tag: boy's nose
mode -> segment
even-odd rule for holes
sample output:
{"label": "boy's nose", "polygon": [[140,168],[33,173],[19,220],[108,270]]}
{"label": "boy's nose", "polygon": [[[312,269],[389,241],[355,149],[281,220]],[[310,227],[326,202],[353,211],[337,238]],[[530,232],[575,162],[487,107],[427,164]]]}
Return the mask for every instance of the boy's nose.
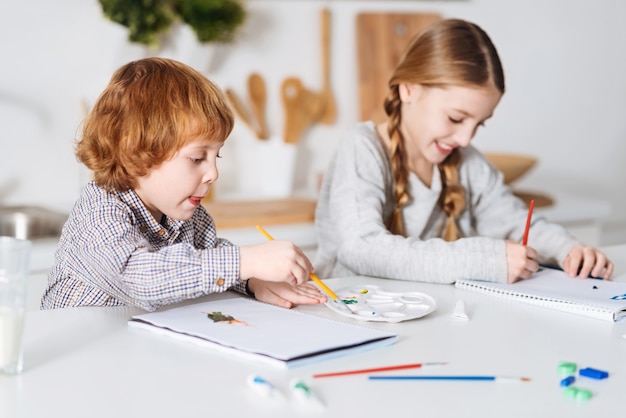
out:
{"label": "boy's nose", "polygon": [[203,177],[203,182],[206,183],[211,183],[215,182],[218,178],[219,174],[218,170],[216,166],[212,167],[206,171]]}

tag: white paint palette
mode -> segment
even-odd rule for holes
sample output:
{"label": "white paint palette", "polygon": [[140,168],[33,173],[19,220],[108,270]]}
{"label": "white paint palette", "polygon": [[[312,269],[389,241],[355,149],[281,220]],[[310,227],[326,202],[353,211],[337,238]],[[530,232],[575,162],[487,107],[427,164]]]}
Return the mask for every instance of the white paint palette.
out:
{"label": "white paint palette", "polygon": [[325,304],[334,311],[348,317],[359,320],[385,322],[398,322],[420,318],[434,311],[437,306],[436,300],[428,294],[417,292],[393,292],[383,291],[379,286],[371,285],[356,285],[334,291],[339,299],[345,303],[352,313],[347,312],[336,306],[334,302],[330,301]]}

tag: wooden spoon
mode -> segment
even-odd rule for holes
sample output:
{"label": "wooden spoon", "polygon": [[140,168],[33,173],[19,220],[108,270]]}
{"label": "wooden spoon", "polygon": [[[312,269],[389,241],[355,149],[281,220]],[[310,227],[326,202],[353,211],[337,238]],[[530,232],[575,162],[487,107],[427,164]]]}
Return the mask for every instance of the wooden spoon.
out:
{"label": "wooden spoon", "polygon": [[296,143],[299,138],[302,123],[301,118],[300,103],[303,86],[299,78],[291,77],[285,79],[281,86],[281,96],[285,113],[283,139],[285,143]]}
{"label": "wooden spoon", "polygon": [[324,97],[318,93],[303,87],[301,92],[300,105],[304,127],[307,128],[315,122],[320,122],[324,116],[326,108]]}
{"label": "wooden spoon", "polygon": [[225,92],[227,98],[231,106],[235,113],[252,131],[256,132],[256,129],[252,121],[243,104],[239,98],[234,91],[230,89],[226,89]]}
{"label": "wooden spoon", "polygon": [[322,36],[321,41],[322,58],[321,56],[323,80],[321,93],[320,93],[322,105],[324,108],[319,122],[323,124],[331,124],[335,123],[337,113],[335,101],[331,90],[330,81],[330,28],[331,18],[330,9],[324,8],[321,12],[321,32]]}
{"label": "wooden spoon", "polygon": [[248,93],[252,104],[252,108],[257,124],[258,128],[256,132],[258,139],[268,139],[269,135],[265,116],[266,110],[266,87],[264,79],[257,73],[251,73],[248,79]]}
{"label": "wooden spoon", "polygon": [[285,110],[285,119],[284,142],[289,143],[294,143],[298,142],[304,132],[313,124],[319,121],[324,109],[323,103],[320,95],[310,90],[306,89],[298,78],[292,77],[284,80],[281,89],[283,103]]}

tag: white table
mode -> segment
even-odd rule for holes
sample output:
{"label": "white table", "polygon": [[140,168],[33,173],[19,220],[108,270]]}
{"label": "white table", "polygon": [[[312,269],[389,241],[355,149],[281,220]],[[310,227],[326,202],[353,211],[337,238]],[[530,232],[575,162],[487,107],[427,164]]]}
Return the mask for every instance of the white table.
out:
{"label": "white table", "polygon": [[[358,283],[377,284],[388,290],[414,290],[429,293],[439,301],[438,309],[427,317],[397,324],[361,323],[397,332],[400,338],[394,345],[289,370],[277,369],[127,326],[127,319],[141,310],[134,308],[77,308],[27,313],[25,336],[25,371],[17,377],[0,376],[0,417],[175,417],[200,416],[223,417],[291,417],[312,415],[292,400],[275,404],[250,390],[244,383],[249,373],[258,373],[273,382],[288,396],[288,383],[294,376],[304,379],[328,407],[324,416],[344,417],[422,416],[427,417],[623,417],[623,402],[626,377],[626,320],[615,324],[467,292],[450,286],[385,280],[368,278]],[[311,374],[393,364],[445,361],[448,365],[415,371],[415,374],[482,374],[528,376],[533,380],[527,383],[406,381],[394,382],[368,381],[364,375],[312,380]],[[567,398],[561,392],[557,368],[559,361],[573,361],[583,368],[587,366],[609,371],[610,378],[600,381],[580,378],[576,384],[594,392],[592,400],[581,402]],[[618,280],[626,280],[626,245],[604,249],[618,264]],[[453,306],[460,298],[467,302],[470,321],[461,321],[451,317]],[[304,306],[296,309],[344,321],[352,321],[321,306]],[[331,288],[343,287],[351,279],[334,279],[326,281]],[[202,300],[222,297],[214,294]]]}

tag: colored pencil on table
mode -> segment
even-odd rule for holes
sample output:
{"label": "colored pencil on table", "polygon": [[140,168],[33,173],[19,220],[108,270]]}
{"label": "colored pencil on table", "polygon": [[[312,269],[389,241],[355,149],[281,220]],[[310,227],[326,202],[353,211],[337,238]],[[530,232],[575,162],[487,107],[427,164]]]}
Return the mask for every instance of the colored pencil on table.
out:
{"label": "colored pencil on table", "polygon": [[447,375],[439,376],[428,376],[395,375],[391,376],[369,376],[368,380],[448,380],[471,381],[520,381],[527,382],[531,380],[529,377],[496,376],[457,375],[445,376]]}
{"label": "colored pencil on table", "polygon": [[535,202],[534,199],[530,201],[528,214],[523,239],[523,245],[526,246],[527,244],[530,226],[534,207]]}
{"label": "colored pencil on table", "polygon": [[361,369],[346,371],[335,372],[327,373],[315,374],[311,377],[316,378],[342,376],[360,374],[380,372],[396,370],[419,368],[424,366],[439,365],[444,365],[448,363],[444,362],[431,362],[429,363],[418,363],[389,366],[375,368]]}

